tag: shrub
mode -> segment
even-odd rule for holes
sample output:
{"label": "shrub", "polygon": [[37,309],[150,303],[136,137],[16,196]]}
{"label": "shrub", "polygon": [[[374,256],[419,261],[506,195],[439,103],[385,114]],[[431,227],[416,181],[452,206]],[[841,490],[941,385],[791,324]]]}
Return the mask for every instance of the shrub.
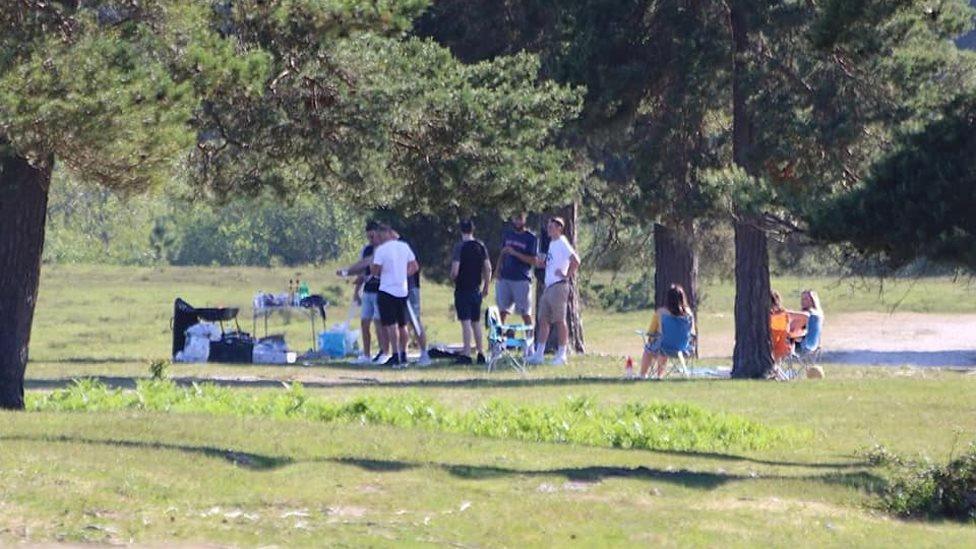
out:
{"label": "shrub", "polygon": [[138,410],[268,417],[278,419],[297,418],[311,421],[374,424],[408,428],[421,428],[495,438],[619,448],[702,451],[735,449],[752,450],[765,448],[803,436],[801,432],[786,428],[774,428],[737,416],[709,411],[693,405],[676,403],[635,403],[603,408],[587,397],[572,397],[554,405],[522,405],[500,400],[492,400],[472,411],[455,411],[420,395],[388,397],[364,396],[342,403],[309,396],[300,384],[294,384],[282,391],[244,392],[209,384],[181,387],[170,381],[154,379],[139,382],[135,391],[112,389],[96,381],[80,380],[69,387],[29,398],[30,409],[48,411],[89,411]]}
{"label": "shrub", "polygon": [[871,462],[894,466],[896,476],[883,493],[883,505],[888,511],[906,517],[946,518],[965,521],[976,521],[976,443],[972,443],[964,454],[942,465],[899,458],[885,451],[872,453],[879,458]]}

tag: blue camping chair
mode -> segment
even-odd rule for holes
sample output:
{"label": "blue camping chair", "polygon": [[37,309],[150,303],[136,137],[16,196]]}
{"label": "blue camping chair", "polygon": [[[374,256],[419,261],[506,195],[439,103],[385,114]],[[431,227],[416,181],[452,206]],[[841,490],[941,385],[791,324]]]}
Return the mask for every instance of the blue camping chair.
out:
{"label": "blue camping chair", "polygon": [[521,373],[526,373],[526,357],[532,350],[534,343],[534,326],[522,324],[502,324],[498,308],[492,305],[485,310],[485,325],[487,333],[489,356],[487,363],[487,371],[491,372],[505,363],[509,364],[512,369]]}
{"label": "blue camping chair", "polygon": [[[668,359],[664,377],[692,377],[694,368],[692,361],[695,355],[697,339],[692,330],[693,324],[681,318],[666,315],[662,318],[661,333],[657,335],[656,344],[656,352],[665,355]],[[642,331],[638,331],[646,340],[651,334]]]}

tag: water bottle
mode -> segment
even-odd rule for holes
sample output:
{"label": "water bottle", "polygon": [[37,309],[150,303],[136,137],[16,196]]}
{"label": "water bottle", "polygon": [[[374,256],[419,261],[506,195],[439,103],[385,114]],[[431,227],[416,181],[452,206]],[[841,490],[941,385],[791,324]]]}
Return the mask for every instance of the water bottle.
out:
{"label": "water bottle", "polygon": [[626,361],[625,370],[625,379],[634,379],[634,370],[632,357],[628,356]]}

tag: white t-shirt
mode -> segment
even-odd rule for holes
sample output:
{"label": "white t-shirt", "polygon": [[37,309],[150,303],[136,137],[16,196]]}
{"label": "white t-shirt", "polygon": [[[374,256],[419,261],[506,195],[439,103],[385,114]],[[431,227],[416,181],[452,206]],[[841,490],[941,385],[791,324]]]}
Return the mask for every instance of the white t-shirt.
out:
{"label": "white t-shirt", "polygon": [[374,250],[373,263],[382,267],[379,290],[395,297],[408,297],[408,277],[407,268],[409,263],[416,260],[415,255],[409,245],[398,240],[391,240],[381,245]]}
{"label": "white t-shirt", "polygon": [[[568,271],[571,261],[575,257],[579,262],[579,257],[564,234],[558,239],[550,242],[546,258],[545,279],[546,288],[565,279],[565,275]],[[558,270],[562,276],[556,274]]]}

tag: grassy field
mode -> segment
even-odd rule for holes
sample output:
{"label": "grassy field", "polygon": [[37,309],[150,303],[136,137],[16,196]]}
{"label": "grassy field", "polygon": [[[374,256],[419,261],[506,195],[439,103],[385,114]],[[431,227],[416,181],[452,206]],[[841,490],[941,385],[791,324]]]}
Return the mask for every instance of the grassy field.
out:
{"label": "grassy field", "polygon": [[[570,545],[877,546],[899,544],[970,547],[976,544],[976,524],[902,520],[881,511],[879,494],[888,481],[887,472],[866,460],[862,452],[880,443],[900,454],[944,461],[976,437],[976,374],[938,369],[889,369],[826,365],[827,379],[787,384],[720,380],[637,382],[623,380],[621,359],[597,354],[575,358],[566,368],[542,367],[525,376],[443,365],[400,372],[336,364],[302,367],[172,365],[168,374],[189,389],[192,399],[178,404],[129,391],[148,376],[148,360],[167,356],[172,299],[179,295],[199,305],[247,305],[254,291],[280,288],[294,271],[250,269],[148,269],[46,267],[28,374],[30,413],[0,414],[0,545],[28,542],[259,545],[364,545],[557,546]],[[701,409],[703,423],[685,424],[663,417],[661,428],[678,429],[673,440],[657,438],[652,450],[603,447],[591,437],[560,444],[544,433],[533,440],[520,431],[471,427],[495,406],[520,412],[507,420],[528,425],[562,417],[544,415],[585,398],[599,418],[636,404]],[[786,294],[808,286],[819,288],[833,311],[886,310],[897,300],[904,311],[976,312],[971,286],[938,278],[888,287],[884,295],[828,280],[783,279],[774,282]],[[587,309],[585,320],[591,347],[614,356],[637,338],[627,332],[646,323],[646,313],[619,315]],[[352,406],[364,399],[385,407],[426,402],[445,420],[404,424],[391,419],[328,419],[314,409]],[[72,412],[46,395],[69,386],[71,378],[91,376],[124,390],[107,405],[79,397]],[[456,329],[448,317],[448,289],[425,285],[425,314],[435,341],[454,341]],[[732,308],[729,284],[707,286],[705,337]],[[757,427],[762,444],[718,440],[713,427],[742,421]],[[315,288],[340,283],[324,268],[306,275]],[[305,341],[307,326],[296,318],[282,327],[293,341]],[[214,380],[228,392],[218,399],[192,385]],[[291,403],[295,380],[304,383],[303,398]]]}
{"label": "grassy field", "polygon": [[[72,371],[84,371],[83,365],[110,362],[135,362],[169,356],[172,301],[179,296],[197,306],[240,306],[242,328],[251,332],[250,304],[255,291],[283,291],[297,270],[190,268],[145,268],[65,266],[49,266],[44,269],[30,357],[36,362],[73,364]],[[890,281],[883,284],[861,280],[816,279],[788,277],[772,281],[790,304],[797,300],[801,288],[818,288],[830,314],[857,311],[887,311],[896,306],[900,311],[956,313],[976,311],[976,289],[971,282],[939,278],[916,281]],[[647,327],[649,311],[620,314],[590,308],[583,314],[590,353],[619,355],[639,352],[640,342],[633,330]],[[446,286],[427,283],[423,287],[423,311],[432,342],[453,343],[461,338],[453,315],[451,290]],[[703,341],[707,342],[710,333],[731,331],[734,289],[730,282],[705,283],[700,323]],[[338,287],[343,298],[329,310],[329,324],[345,320],[352,286],[334,275],[334,265],[312,269],[302,269],[301,278],[310,281],[313,291]],[[289,319],[275,318],[270,330],[286,333],[292,346],[300,352],[312,344],[307,318],[296,316]]]}

